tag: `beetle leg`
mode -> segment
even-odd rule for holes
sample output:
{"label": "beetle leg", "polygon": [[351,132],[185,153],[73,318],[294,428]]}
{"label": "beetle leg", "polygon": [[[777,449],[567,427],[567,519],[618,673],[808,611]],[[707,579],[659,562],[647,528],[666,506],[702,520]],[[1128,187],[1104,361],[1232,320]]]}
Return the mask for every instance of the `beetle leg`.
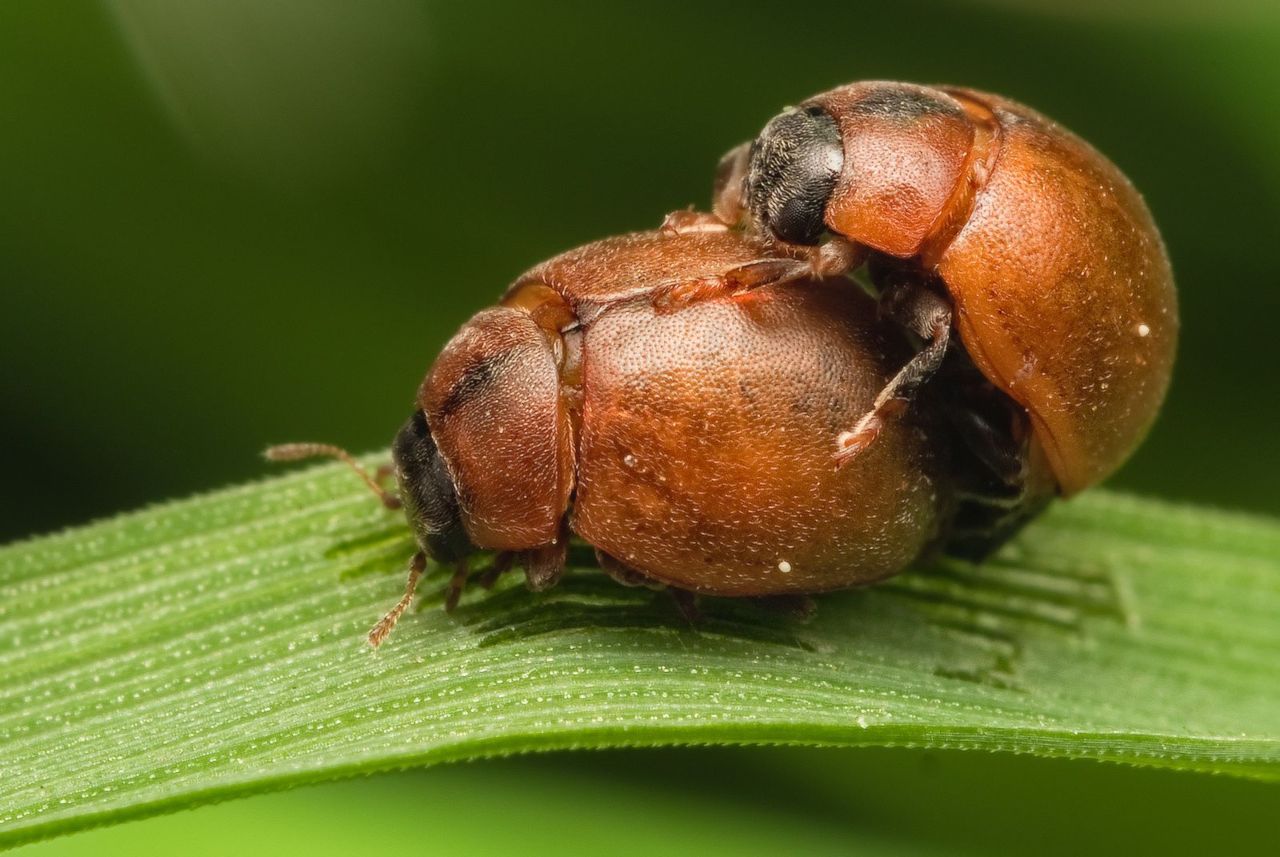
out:
{"label": "beetle leg", "polygon": [[1026,482],[1028,472],[1026,440],[1016,440],[1007,429],[1002,431],[985,416],[959,402],[955,402],[952,406],[945,409],[948,421],[956,431],[966,449],[974,455],[986,471],[996,477],[1002,485],[1017,487]]}
{"label": "beetle leg", "polygon": [[[858,266],[864,255],[863,248],[842,239],[832,239],[812,248],[779,245],[775,249],[793,254],[761,258],[732,267],[717,275],[673,283],[653,290],[653,305],[660,311],[670,311],[704,299],[737,294],[769,286],[779,285],[804,279],[822,279],[845,275]],[[663,230],[667,230],[673,219],[683,215],[695,218],[714,218],[714,216],[685,211],[669,214]],[[708,231],[701,229],[687,229],[683,227],[670,227],[682,231]]]}
{"label": "beetle leg", "polygon": [[390,633],[402,615],[412,602],[417,586],[426,566],[426,555],[420,550],[411,559],[404,593],[400,599],[386,615],[374,625],[368,633],[367,638],[369,645],[377,649]]}
{"label": "beetle leg", "polygon": [[663,235],[672,236],[690,233],[723,232],[729,229],[730,225],[715,214],[706,212],[699,212],[691,208],[672,212],[666,215],[660,228]]}
{"label": "beetle leg", "polygon": [[1024,416],[1003,428],[997,415],[958,404],[945,410],[964,450],[978,468],[962,467],[957,470],[959,483],[953,493],[958,505],[947,535],[945,553],[981,562],[1011,539],[1031,520],[1038,515],[1057,493],[1057,484],[1047,466],[1037,460],[1037,449],[1028,441]]}
{"label": "beetle leg", "polygon": [[782,284],[812,276],[812,269],[809,261],[782,257],[757,259],[729,269],[717,275],[684,281],[678,281],[654,290],[652,300],[654,307],[660,312],[669,312],[705,299],[735,295],[767,286]]}
{"label": "beetle leg", "polygon": [[734,291],[722,276],[715,276],[677,282],[655,290],[652,297],[652,304],[659,313],[669,313],[703,300],[730,294]]}
{"label": "beetle leg", "polygon": [[653,586],[655,582],[648,576],[624,563],[606,552],[596,549],[595,554],[599,566],[616,582],[627,587]]}
{"label": "beetle leg", "polygon": [[469,565],[465,557],[455,563],[454,572],[445,590],[444,610],[449,613],[456,608],[467,582],[469,574]]}
{"label": "beetle leg", "polygon": [[890,313],[924,338],[927,343],[890,381],[877,396],[870,411],[859,420],[852,430],[841,433],[837,438],[836,467],[843,467],[871,445],[878,436],[886,420],[905,411],[915,393],[941,366],[949,345],[952,314],[950,304],[943,298],[924,287],[908,287],[885,294]]}
{"label": "beetle leg", "polygon": [[1053,493],[1036,491],[1025,485],[1012,495],[987,495],[962,491],[958,496],[961,501],[960,513],[949,528],[943,550],[948,555],[977,562],[985,560],[1022,530],[1027,524],[1041,513],[1053,497]]}
{"label": "beetle leg", "polygon": [[712,209],[716,217],[725,223],[736,224],[742,222],[746,213],[744,196],[746,179],[750,163],[751,142],[747,141],[735,147],[725,154],[718,163],[713,184],[712,199]]}
{"label": "beetle leg", "polygon": [[536,592],[544,591],[556,585],[562,576],[567,557],[568,539],[563,537],[553,543],[530,550],[521,552],[521,562],[525,570],[526,580],[529,589]]}
{"label": "beetle leg", "polygon": [[865,249],[842,238],[831,238],[813,247],[806,247],[775,242],[773,248],[781,254],[771,258],[755,260],[727,270],[722,277],[735,292],[806,279],[822,279],[843,276],[857,268],[865,256]]}
{"label": "beetle leg", "polygon": [[496,554],[489,565],[478,575],[477,582],[484,590],[491,590],[500,577],[513,567],[516,556],[513,551],[503,551]]}
{"label": "beetle leg", "polygon": [[839,237],[830,237],[808,251],[807,258],[811,276],[820,279],[846,275],[858,267],[866,258],[867,252],[864,247]]}
{"label": "beetle leg", "polygon": [[699,624],[703,617],[697,603],[697,595],[692,591],[668,585],[667,590],[681,616],[691,625]]}
{"label": "beetle leg", "polygon": [[806,621],[811,618],[817,609],[817,602],[811,596],[802,594],[777,594],[779,595],[761,596],[748,599],[759,608],[782,615],[787,618],[799,621]]}

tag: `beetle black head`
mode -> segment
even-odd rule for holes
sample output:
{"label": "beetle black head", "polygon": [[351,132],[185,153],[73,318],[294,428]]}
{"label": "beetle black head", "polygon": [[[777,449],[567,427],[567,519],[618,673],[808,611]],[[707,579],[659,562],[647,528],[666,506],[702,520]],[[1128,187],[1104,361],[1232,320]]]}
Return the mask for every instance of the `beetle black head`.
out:
{"label": "beetle black head", "polygon": [[787,242],[808,245],[816,244],[826,228],[824,217],[826,206],[834,190],[843,165],[843,147],[838,127],[834,119],[820,107],[810,106],[787,111],[771,120],[752,145],[746,184],[747,205],[756,226],[768,234]]}
{"label": "beetle black head", "polygon": [[460,515],[457,494],[453,481],[439,453],[422,410],[417,409],[397,434],[392,449],[400,495],[407,519],[421,548],[438,562],[455,562],[475,550],[466,533]]}

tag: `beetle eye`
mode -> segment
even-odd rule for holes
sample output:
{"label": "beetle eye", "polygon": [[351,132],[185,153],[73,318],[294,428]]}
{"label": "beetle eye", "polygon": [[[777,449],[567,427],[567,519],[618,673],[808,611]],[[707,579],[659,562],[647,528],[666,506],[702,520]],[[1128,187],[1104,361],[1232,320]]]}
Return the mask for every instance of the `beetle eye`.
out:
{"label": "beetle eye", "polygon": [[449,562],[460,559],[474,550],[462,524],[455,485],[440,456],[423,411],[415,411],[397,434],[392,451],[402,501],[406,516],[421,546],[437,562]]}
{"label": "beetle eye", "polygon": [[753,219],[764,231],[790,243],[810,245],[816,244],[826,228],[824,218],[826,205],[834,190],[843,165],[843,147],[836,121],[819,107],[811,106],[803,109],[788,111],[771,120],[753,145],[747,180],[748,203]]}

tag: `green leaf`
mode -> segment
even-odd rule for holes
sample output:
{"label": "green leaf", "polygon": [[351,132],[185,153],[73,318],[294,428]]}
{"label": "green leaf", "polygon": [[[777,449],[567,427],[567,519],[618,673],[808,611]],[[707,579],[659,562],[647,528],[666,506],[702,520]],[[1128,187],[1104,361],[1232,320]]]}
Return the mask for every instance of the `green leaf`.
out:
{"label": "green leaf", "polygon": [[384,512],[346,470],[328,466],[148,510],[0,550],[0,846],[260,790],[414,765],[534,750],[698,743],[925,746],[1092,758],[1280,781],[1280,523],[1097,492],[1061,504],[983,567],[946,559],[865,591],[822,597],[816,618],[805,624],[730,600],[709,603],[704,623],[690,628],[663,595],[620,587],[593,569],[573,570],[559,589],[531,596],[512,575],[493,592],[472,591],[451,616],[439,610],[444,574],[435,571],[419,604],[378,652],[367,648],[363,633],[398,597],[412,543],[401,517]]}

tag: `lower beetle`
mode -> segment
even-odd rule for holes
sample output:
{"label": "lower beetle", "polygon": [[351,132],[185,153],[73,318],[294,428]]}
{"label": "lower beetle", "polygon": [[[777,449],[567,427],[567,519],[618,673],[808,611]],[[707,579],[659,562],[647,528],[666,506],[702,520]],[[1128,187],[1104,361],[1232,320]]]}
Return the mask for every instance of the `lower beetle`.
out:
{"label": "lower beetle", "polygon": [[286,461],[323,453],[347,460],[391,508],[402,506],[418,543],[403,598],[369,633],[369,643],[378,646],[410,603],[428,557],[455,566],[445,608],[455,605],[468,575],[467,557],[477,551],[496,551],[494,571],[520,563],[533,590],[554,586],[564,567],[571,532],[595,548],[601,567],[622,583],[664,585],[679,593],[745,597],[796,596],[868,584],[898,572],[934,545],[985,552],[998,544],[1049,497],[1052,485],[1002,496],[1003,470],[1048,474],[1025,424],[1011,436],[991,428],[990,412],[1007,418],[1007,401],[958,353],[943,370],[946,391],[883,426],[875,445],[842,471],[831,466],[829,435],[866,412],[912,350],[895,327],[878,323],[875,302],[848,278],[800,279],[738,293],[723,288],[726,271],[766,271],[778,261],[757,241],[739,232],[665,230],[606,239],[556,257],[518,278],[497,306],[477,313],[446,345],[419,388],[414,410],[391,448],[399,497],[389,494],[341,449],[311,443],[273,447],[267,457]]}

